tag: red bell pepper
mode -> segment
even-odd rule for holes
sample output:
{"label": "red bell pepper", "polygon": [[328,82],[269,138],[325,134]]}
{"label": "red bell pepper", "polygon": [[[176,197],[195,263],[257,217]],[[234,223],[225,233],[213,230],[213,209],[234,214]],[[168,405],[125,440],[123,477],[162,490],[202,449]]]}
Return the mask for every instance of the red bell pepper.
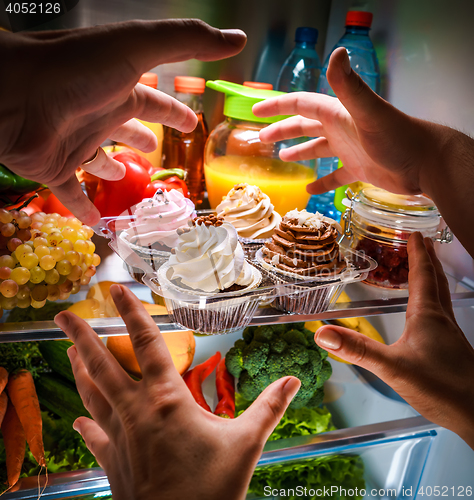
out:
{"label": "red bell pepper", "polygon": [[150,177],[146,169],[131,157],[132,156],[127,152],[114,155],[114,159],[124,164],[126,168],[126,172],[124,178],[118,181],[112,181],[100,179],[94,200],[94,204],[100,212],[102,217],[118,216],[125,212],[129,208],[143,200],[144,196],[145,190],[150,182]]}
{"label": "red bell pepper", "polygon": [[216,386],[218,399],[218,403],[213,414],[226,418],[235,418],[235,387],[234,378],[228,371],[225,364],[225,357],[218,364],[216,372]]}
{"label": "red bell pepper", "polygon": [[221,358],[221,352],[217,352],[202,364],[196,366],[184,374],[183,378],[195,400],[199,406],[212,413],[211,409],[205,399],[202,390],[202,384],[207,377],[212,373],[218,364]]}
{"label": "red bell pepper", "polygon": [[158,189],[169,191],[173,189],[181,190],[185,197],[189,197],[189,193],[188,188],[184,179],[186,174],[184,170],[177,168],[171,169],[162,169],[154,173],[151,178],[151,181],[146,188],[144,196],[146,198],[152,198]]}

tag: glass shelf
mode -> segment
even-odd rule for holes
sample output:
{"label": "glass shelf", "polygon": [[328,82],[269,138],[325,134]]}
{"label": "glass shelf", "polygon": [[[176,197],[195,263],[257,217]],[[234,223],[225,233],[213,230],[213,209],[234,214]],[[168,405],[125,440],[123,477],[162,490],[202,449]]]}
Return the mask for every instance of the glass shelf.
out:
{"label": "glass shelf", "polygon": [[[335,304],[329,311],[315,315],[308,315],[286,314],[270,307],[259,308],[251,321],[252,325],[270,324],[333,319],[397,313],[406,311],[408,296],[406,292],[380,290],[367,285],[357,283],[346,287],[346,293],[354,300],[350,302],[343,302]],[[53,321],[42,321],[38,322],[8,323],[0,323],[0,342],[11,342],[53,340],[66,338],[65,334],[57,327]],[[121,318],[103,318],[87,320],[91,327],[102,337],[128,334],[125,325]],[[454,308],[474,306],[474,291],[458,282],[453,285],[455,291],[451,296]],[[153,318],[163,332],[170,332],[182,330],[183,328],[172,322],[167,315],[153,316]],[[143,291],[147,291],[147,288],[134,282],[125,283],[141,298]]]}

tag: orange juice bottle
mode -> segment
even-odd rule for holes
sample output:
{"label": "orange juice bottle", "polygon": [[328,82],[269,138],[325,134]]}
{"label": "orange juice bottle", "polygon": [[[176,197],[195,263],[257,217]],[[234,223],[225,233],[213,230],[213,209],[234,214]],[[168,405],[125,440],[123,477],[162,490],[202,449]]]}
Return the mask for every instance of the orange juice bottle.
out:
{"label": "orange juice bottle", "polygon": [[[120,143],[118,144],[124,145],[132,149],[145,158],[156,168],[160,168],[162,163],[162,153],[163,131],[163,126],[159,123],[154,123],[138,120],[152,131],[156,135],[158,144],[157,149],[149,153],[145,153],[130,146]],[[157,90],[158,80],[158,76],[154,73],[145,73],[140,77],[139,83],[149,86]]]}
{"label": "orange juice bottle", "polygon": [[192,132],[184,133],[170,127],[164,127],[163,150],[163,168],[180,168],[186,171],[186,181],[189,191],[190,198],[196,206],[202,203],[204,196],[204,168],[203,163],[204,149],[208,136],[208,130],[203,111],[202,98],[205,88],[205,79],[196,77],[176,76],[174,83],[177,99],[187,105],[197,114],[198,124]]}

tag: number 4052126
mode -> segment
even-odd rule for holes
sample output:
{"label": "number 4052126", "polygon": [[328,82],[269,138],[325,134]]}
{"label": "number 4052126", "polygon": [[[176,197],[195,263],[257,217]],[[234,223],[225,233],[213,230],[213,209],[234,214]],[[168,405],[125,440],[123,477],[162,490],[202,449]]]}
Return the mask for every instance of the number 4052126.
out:
{"label": "number 4052126", "polygon": [[13,3],[9,3],[6,8],[6,12],[13,14],[61,14],[61,4],[57,3],[45,2],[47,3],[39,2],[17,2]]}

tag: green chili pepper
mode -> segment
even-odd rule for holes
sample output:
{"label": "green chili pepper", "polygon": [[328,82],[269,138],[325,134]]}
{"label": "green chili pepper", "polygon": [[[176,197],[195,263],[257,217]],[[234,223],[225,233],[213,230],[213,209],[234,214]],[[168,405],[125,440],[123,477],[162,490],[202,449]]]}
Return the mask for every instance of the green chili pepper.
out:
{"label": "green chili pepper", "polygon": [[9,192],[15,194],[24,194],[35,190],[40,187],[40,183],[26,179],[12,172],[6,167],[0,164],[0,193]]}

